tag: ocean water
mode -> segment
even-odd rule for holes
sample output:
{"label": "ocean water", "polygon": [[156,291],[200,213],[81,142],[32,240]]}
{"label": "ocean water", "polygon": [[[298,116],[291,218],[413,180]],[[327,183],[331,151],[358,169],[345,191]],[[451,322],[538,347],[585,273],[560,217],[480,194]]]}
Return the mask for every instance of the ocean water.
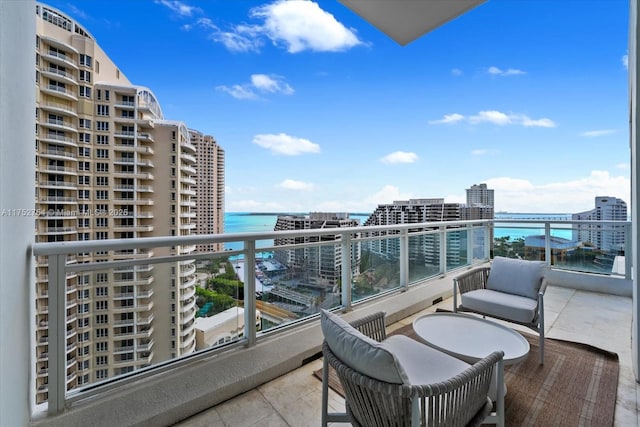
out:
{"label": "ocean water", "polygon": [[[529,224],[518,223],[518,220],[531,219],[536,219],[557,221],[570,220],[571,214],[537,213],[500,213],[495,215],[495,219],[514,219],[513,223],[510,222],[494,229],[494,237],[500,238],[508,236],[513,240],[531,235],[540,235],[545,233],[544,227],[533,227]],[[279,214],[275,213],[257,213],[227,212],[225,215],[225,224],[224,233],[254,232],[273,231],[275,225]],[[571,239],[571,229],[552,228],[551,233],[553,236]],[[225,243],[225,250],[237,250],[242,249],[242,242]],[[349,218],[360,219],[361,225],[368,218],[369,214],[351,214]],[[272,240],[257,241],[257,247],[265,247],[274,245]]]}

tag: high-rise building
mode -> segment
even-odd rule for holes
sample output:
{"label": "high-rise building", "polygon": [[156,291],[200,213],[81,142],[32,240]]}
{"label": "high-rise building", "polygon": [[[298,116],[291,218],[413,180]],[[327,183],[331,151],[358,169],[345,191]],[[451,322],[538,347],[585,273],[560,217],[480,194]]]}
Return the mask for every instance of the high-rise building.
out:
{"label": "high-rise building", "polygon": [[[222,149],[215,154],[215,174],[206,183],[216,190],[204,193],[197,199],[196,167],[209,168],[208,158],[199,163],[191,132],[183,122],[165,120],[158,100],[149,88],[132,84],[86,29],[60,11],[38,2],[36,9],[36,147],[35,220],[37,242],[116,239],[193,234],[197,226],[196,200],[223,210],[224,190]],[[180,261],[106,268],[102,271],[90,273],[79,271],[67,274],[66,326],[67,389],[72,389],[195,351],[195,260],[183,257]],[[43,257],[36,260],[36,325],[37,355],[36,404],[47,401],[48,331],[48,260]],[[76,264],[147,258],[154,256],[187,255],[195,252],[195,246],[80,253],[67,259],[67,264]],[[219,217],[211,232],[222,232]]]}
{"label": "high-rise building", "polygon": [[494,207],[494,189],[488,189],[486,183],[481,184],[473,184],[470,188],[466,189],[466,203],[468,207],[475,206],[489,206]]}
{"label": "high-rise building", "polygon": [[[586,225],[576,224],[573,231],[573,240],[591,244],[596,248],[603,251],[615,252],[624,251],[625,247],[624,230],[624,225],[598,225],[590,224]],[[621,199],[613,197],[597,196],[595,199],[595,208],[591,210],[578,213],[572,215],[572,220],[605,221],[627,221],[627,204]]]}
{"label": "high-rise building", "polygon": [[[494,189],[488,189],[486,183],[476,185],[476,183],[466,190],[466,205],[462,211],[462,215],[461,219],[466,220],[489,219],[494,219],[495,214],[494,205]],[[491,227],[488,237],[482,232],[473,232],[473,254],[474,258],[481,258],[484,252],[485,240],[488,238],[491,247],[493,244],[493,239],[494,231]]]}
{"label": "high-rise building", "polygon": [[[308,238],[301,237],[291,238],[279,238],[274,241],[274,246],[286,245],[294,243],[328,242],[324,245],[292,250],[274,250],[274,258],[294,272],[298,271],[305,277],[304,281],[306,285],[330,291],[338,284],[341,277],[342,265],[342,245],[337,241],[338,235],[326,235],[325,236]],[[288,215],[278,216],[274,231],[339,228],[360,226],[359,220],[350,218],[348,213],[313,212],[308,215]],[[353,270],[357,272],[360,259],[360,244],[353,244],[351,251],[351,265]]]}
{"label": "high-rise building", "polygon": [[[450,221],[461,220],[465,206],[459,203],[445,203],[444,198],[422,198],[403,201],[395,201],[391,204],[383,204],[378,206],[365,222],[363,226],[405,224],[414,224],[430,222]],[[440,240],[431,234],[413,236],[409,241],[409,255],[410,259],[430,265],[438,265],[440,254]],[[400,258],[400,241],[396,238],[370,240],[367,244],[368,250],[386,257]],[[458,263],[463,234],[456,232],[448,232],[447,237],[447,259],[449,263]],[[381,235],[375,232],[367,234],[374,236]]]}
{"label": "high-rise building", "polygon": [[[191,142],[196,148],[197,191],[196,222],[196,234],[218,234],[224,231],[224,194],[225,183],[224,174],[225,152],[212,135],[207,135],[195,130],[190,130]],[[223,244],[197,245],[198,252],[219,251],[224,250]]]}

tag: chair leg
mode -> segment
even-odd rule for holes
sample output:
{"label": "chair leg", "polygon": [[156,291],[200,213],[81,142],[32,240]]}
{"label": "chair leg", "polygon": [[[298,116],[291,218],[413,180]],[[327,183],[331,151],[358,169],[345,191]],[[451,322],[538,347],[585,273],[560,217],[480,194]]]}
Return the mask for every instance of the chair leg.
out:
{"label": "chair leg", "polygon": [[544,312],[544,303],[543,296],[539,295],[538,311],[539,323],[538,328],[539,326],[539,333],[540,341],[539,345],[540,351],[540,365],[544,365],[544,339],[545,335]]}
{"label": "chair leg", "polygon": [[328,374],[329,366],[325,356],[323,358],[322,383],[322,402],[321,427],[327,427],[328,419],[328,380]]}

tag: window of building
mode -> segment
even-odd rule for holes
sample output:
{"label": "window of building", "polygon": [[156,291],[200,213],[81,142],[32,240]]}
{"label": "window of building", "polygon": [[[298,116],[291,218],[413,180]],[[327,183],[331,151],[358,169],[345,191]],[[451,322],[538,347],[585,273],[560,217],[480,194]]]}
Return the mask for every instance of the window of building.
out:
{"label": "window of building", "polygon": [[108,342],[97,342],[95,346],[96,352],[104,352],[108,351]]}
{"label": "window of building", "polygon": [[88,55],[82,54],[80,54],[79,57],[79,61],[80,65],[88,67],[92,67],[92,57]]}
{"label": "window of building", "polygon": [[90,199],[90,190],[78,190],[78,199]]}
{"label": "window of building", "polygon": [[[77,327],[80,328],[90,327],[89,326],[89,319],[87,318],[82,318],[77,320]],[[88,337],[87,338],[88,340]]]}
{"label": "window of building", "polygon": [[91,129],[91,120],[87,119],[80,118],[79,121],[79,128],[90,129]]}
{"label": "window of building", "polygon": [[108,287],[100,286],[95,288],[95,292],[97,297],[101,297],[108,296]]}
{"label": "window of building", "polygon": [[78,184],[81,185],[90,185],[90,177],[85,175],[79,175],[78,178]]}
{"label": "window of building", "polygon": [[87,228],[91,225],[89,223],[89,218],[80,218],[76,221],[78,221],[78,228]]}
{"label": "window of building", "polygon": [[98,366],[107,365],[108,363],[108,356],[97,356],[96,359],[96,365]]}
{"label": "window of building", "polygon": [[108,232],[96,232],[96,240],[107,240],[108,238]]}
{"label": "window of building", "polygon": [[80,314],[89,313],[90,309],[90,305],[87,303],[83,304],[79,304],[78,307],[78,311]]}
{"label": "window of building", "polygon": [[109,122],[105,121],[96,121],[96,130],[99,131],[109,131]]}
{"label": "window of building", "polygon": [[86,375],[80,375],[76,378],[78,378],[78,385],[82,385],[90,383],[89,382],[89,374],[84,374]]}
{"label": "window of building", "polygon": [[103,272],[98,272],[97,274],[96,272],[95,279],[96,283],[106,283],[108,280],[108,274]]}
{"label": "window of building", "polygon": [[96,138],[96,144],[99,145],[108,145],[109,143],[109,136],[107,135],[97,135]]}
{"label": "window of building", "polygon": [[79,72],[79,80],[81,81],[90,83],[91,81],[91,71],[81,70]]}
{"label": "window of building", "polygon": [[109,116],[109,105],[99,104],[96,107],[96,114],[99,116]]}
{"label": "window of building", "polygon": [[95,219],[97,229],[98,228],[104,228],[108,227],[108,218],[104,217],[100,217]]}
{"label": "window of building", "polygon": [[82,97],[91,99],[91,88],[86,86],[81,86],[83,85],[79,86],[79,95]]}
{"label": "window of building", "polygon": [[79,141],[85,143],[90,143],[91,141],[91,135],[88,133],[81,133],[83,132],[79,133]]}
{"label": "window of building", "polygon": [[96,165],[96,172],[109,172],[109,164],[107,163],[97,162]]}
{"label": "window of building", "polygon": [[[108,337],[108,328],[98,328],[95,330],[96,334],[96,338],[99,338]],[[97,304],[102,302],[106,303],[108,301],[99,301],[95,303]]]}
{"label": "window of building", "polygon": [[78,170],[81,171],[90,171],[90,164],[89,162],[85,162],[79,161],[78,164]]}
{"label": "window of building", "polygon": [[[96,380],[100,380],[108,378],[108,370],[106,369],[100,369],[96,371]],[[104,351],[108,351],[106,350],[101,350]]]}
{"label": "window of building", "polygon": [[91,149],[87,147],[79,147],[78,150],[78,155],[81,157],[88,157],[92,156],[90,154]]}
{"label": "window of building", "polygon": [[105,159],[109,158],[109,150],[107,149],[97,149],[96,152],[96,157]]}

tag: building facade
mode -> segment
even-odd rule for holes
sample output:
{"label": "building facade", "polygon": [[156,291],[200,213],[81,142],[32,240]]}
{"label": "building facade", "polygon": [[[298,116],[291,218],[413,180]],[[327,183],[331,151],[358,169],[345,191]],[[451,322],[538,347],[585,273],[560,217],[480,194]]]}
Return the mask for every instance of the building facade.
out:
{"label": "building facade", "polygon": [[[196,149],[197,193],[196,216],[196,234],[219,234],[224,232],[224,217],[225,207],[224,203],[225,185],[224,173],[225,153],[214,137],[192,129],[190,131],[191,143]],[[224,251],[223,244],[210,244],[208,245],[197,245],[197,252]]]}
{"label": "building facade", "polygon": [[[36,242],[56,242],[81,240],[127,239],[174,235],[184,236],[196,233],[198,201],[216,208],[215,232],[222,232],[219,217],[224,208],[223,151],[215,153],[215,170],[206,185],[216,188],[198,199],[197,148],[186,125],[182,122],[165,120],[159,102],[151,90],[131,83],[86,29],[63,13],[44,4],[36,4],[36,47],[35,224]],[[66,313],[67,335],[67,390],[97,382],[195,351],[195,260],[182,257],[182,261],[107,268],[95,273],[74,272],[67,275]],[[48,394],[48,260],[43,257],[36,260],[36,403],[46,402]],[[80,253],[67,259],[67,265],[151,258],[155,256],[188,255],[195,252],[196,246]]]}
{"label": "building facade", "polygon": [[[577,240],[585,244],[589,244],[598,249],[607,252],[624,252],[625,248],[624,231],[624,225],[582,225],[578,224],[574,225],[573,236],[573,240]],[[572,220],[609,221],[627,221],[627,204],[621,199],[613,197],[597,196],[595,199],[595,208],[591,210],[578,213],[572,215]]]}
{"label": "building facade", "polygon": [[[302,277],[305,285],[331,292],[340,281],[343,264],[342,255],[342,246],[335,235],[325,235],[327,236],[308,238],[304,237],[275,239],[274,245],[279,246],[296,243],[327,242],[325,245],[293,250],[274,250],[274,258],[279,262],[285,265],[299,277]],[[349,213],[329,213],[313,212],[308,215],[292,215],[278,216],[274,231],[335,228],[354,227],[359,226],[359,220],[349,218]],[[358,242],[351,246],[351,266],[357,274],[360,257],[360,246]]]}

